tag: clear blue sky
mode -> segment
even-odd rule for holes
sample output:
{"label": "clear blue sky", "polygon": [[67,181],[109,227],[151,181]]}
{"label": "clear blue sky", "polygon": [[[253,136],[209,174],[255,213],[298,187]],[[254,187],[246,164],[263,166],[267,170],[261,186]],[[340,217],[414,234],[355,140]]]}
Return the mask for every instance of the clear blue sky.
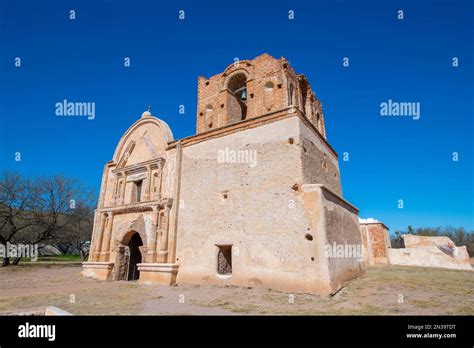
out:
{"label": "clear blue sky", "polygon": [[[360,217],[373,217],[384,221],[392,231],[406,227],[452,225],[474,229],[473,212],[473,1],[177,1],[57,1],[0,1],[0,150],[1,170],[16,170],[29,176],[60,173],[75,177],[98,191],[104,164],[112,157],[116,144],[125,131],[151,103],[153,114],[169,123],[176,139],[194,134],[198,75],[210,76],[220,72],[236,58],[249,59],[266,52],[276,57],[285,56],[298,73],[304,73],[323,104],[328,140],[339,154],[344,196],[360,209]],[[93,121],[83,117],[68,118],[55,116],[55,103],[65,100],[96,102],[96,117]],[[389,100],[421,103],[421,119],[380,117],[380,103]],[[123,67],[123,57],[131,57],[131,68]],[[342,67],[342,57],[350,57],[350,67]],[[179,9],[185,9],[186,20],[178,20]],[[459,68],[452,68],[452,57],[459,57]],[[404,10],[404,21],[397,20],[398,9]],[[21,152],[22,162],[14,162],[14,153]],[[288,20],[288,10],[295,10],[295,20]],[[452,152],[459,152],[459,162],[452,162]],[[180,103],[186,106],[185,116],[178,113]],[[76,20],[69,20],[70,9],[76,10]],[[14,67],[15,57],[21,57],[21,68]],[[342,162],[343,152],[349,152],[349,162]],[[396,207],[399,199],[405,201],[403,210]]]}

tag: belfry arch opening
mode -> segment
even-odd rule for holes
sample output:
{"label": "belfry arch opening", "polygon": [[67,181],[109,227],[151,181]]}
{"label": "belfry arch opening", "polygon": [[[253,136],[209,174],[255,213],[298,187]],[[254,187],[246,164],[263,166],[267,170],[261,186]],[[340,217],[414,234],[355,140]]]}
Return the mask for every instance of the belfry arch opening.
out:
{"label": "belfry arch opening", "polygon": [[247,77],[244,73],[240,72],[231,76],[227,84],[228,98],[228,106],[227,111],[228,115],[228,122],[229,124],[238,122],[247,119],[247,101],[248,97],[247,90]]}
{"label": "belfry arch opening", "polygon": [[131,238],[128,246],[129,252],[128,273],[126,279],[130,281],[139,279],[139,275],[138,264],[142,262],[142,258],[140,248],[143,244],[142,240],[139,233],[135,232]]}

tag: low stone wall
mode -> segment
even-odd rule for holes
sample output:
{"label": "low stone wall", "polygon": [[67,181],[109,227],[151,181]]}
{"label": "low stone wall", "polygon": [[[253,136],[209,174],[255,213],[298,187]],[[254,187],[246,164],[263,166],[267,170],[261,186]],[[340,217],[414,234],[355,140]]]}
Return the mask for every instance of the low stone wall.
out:
{"label": "low stone wall", "polygon": [[457,247],[453,241],[448,237],[444,236],[422,236],[406,234],[402,236],[405,248],[393,249],[390,246],[390,241],[387,227],[382,223],[372,218],[370,219],[360,219],[360,232],[363,245],[364,260],[365,264],[387,264],[413,266],[428,267],[436,267],[461,270],[472,270],[468,253],[465,246]]}
{"label": "low stone wall", "polygon": [[461,270],[472,270],[469,260],[469,256],[465,246],[459,247],[454,247],[450,249],[444,250],[438,246],[432,246],[414,247],[395,249],[388,249],[389,254],[390,264],[411,266],[432,267],[437,267]]}

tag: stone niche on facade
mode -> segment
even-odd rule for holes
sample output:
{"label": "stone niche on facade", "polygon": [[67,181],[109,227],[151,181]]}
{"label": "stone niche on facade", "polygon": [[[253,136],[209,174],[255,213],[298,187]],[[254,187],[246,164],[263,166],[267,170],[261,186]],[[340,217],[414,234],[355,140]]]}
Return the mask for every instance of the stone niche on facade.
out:
{"label": "stone niche on facade", "polygon": [[164,161],[163,157],[158,159],[138,164],[112,170],[112,173],[116,176],[114,193],[115,192],[112,204],[118,206],[134,204],[151,201],[156,201],[161,199],[161,192],[162,172]]}

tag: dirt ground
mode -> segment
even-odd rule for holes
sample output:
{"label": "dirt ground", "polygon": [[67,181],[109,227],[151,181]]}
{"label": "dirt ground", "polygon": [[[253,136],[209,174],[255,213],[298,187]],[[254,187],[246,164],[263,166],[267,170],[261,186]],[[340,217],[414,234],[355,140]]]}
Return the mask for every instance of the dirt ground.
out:
{"label": "dirt ground", "polygon": [[349,283],[334,296],[321,296],[304,294],[291,294],[258,288],[218,287],[214,286],[180,285],[170,287],[159,285],[142,285],[135,282],[102,282],[80,276],[81,267],[77,264],[58,264],[54,265],[42,264],[22,264],[24,265],[0,268],[0,312],[28,309],[49,306],[55,306],[77,315],[125,315],[129,314],[148,315],[225,315],[248,314],[283,315],[450,315],[459,314],[474,315],[474,272],[426,268],[391,266],[374,266],[368,268],[365,275]]}

